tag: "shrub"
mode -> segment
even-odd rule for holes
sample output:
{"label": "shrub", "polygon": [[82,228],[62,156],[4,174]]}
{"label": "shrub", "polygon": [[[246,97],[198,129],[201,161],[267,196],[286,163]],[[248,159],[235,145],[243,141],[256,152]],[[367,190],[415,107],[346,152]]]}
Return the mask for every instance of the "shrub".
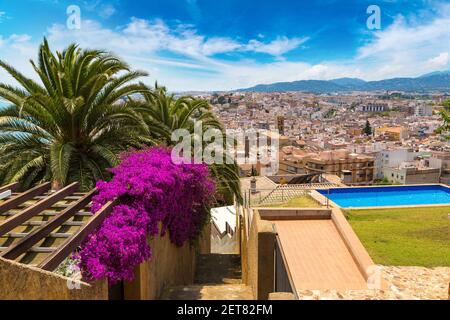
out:
{"label": "shrub", "polygon": [[147,240],[148,236],[165,235],[168,231],[171,242],[177,246],[182,246],[188,241],[194,241],[200,234],[207,219],[215,188],[206,165],[176,164],[172,162],[170,150],[165,148],[151,148],[141,151],[127,153],[122,156],[120,165],[111,170],[113,178],[110,182],[98,181],[97,186],[99,192],[93,199],[92,213],[96,212],[109,201],[118,199],[119,203],[96,231],[89,235],[82,245],[78,253],[81,269],[85,278],[91,281],[107,277],[112,285],[121,280],[134,281],[134,267],[151,258],[152,252]]}

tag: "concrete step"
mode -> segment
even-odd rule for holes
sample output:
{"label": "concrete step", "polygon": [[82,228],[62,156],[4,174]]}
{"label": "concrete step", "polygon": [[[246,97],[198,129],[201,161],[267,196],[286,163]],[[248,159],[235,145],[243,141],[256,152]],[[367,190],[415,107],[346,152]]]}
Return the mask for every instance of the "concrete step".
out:
{"label": "concrete step", "polygon": [[199,255],[197,263],[197,268],[195,280],[196,284],[241,284],[241,261],[239,255],[223,254],[208,254],[206,255]]}
{"label": "concrete step", "polygon": [[160,299],[167,300],[253,300],[253,294],[251,288],[242,284],[241,271],[241,263],[240,256],[235,254],[206,254],[198,257],[195,281],[194,285],[167,288]]}
{"label": "concrete step", "polygon": [[178,287],[173,287],[166,290],[162,297],[162,300],[253,300],[253,296],[251,288],[245,285],[239,284],[234,284],[230,285],[197,285]]}
{"label": "concrete step", "polygon": [[226,236],[222,238],[216,237],[212,237],[211,240],[211,253],[216,254],[239,254],[239,247],[237,241],[237,235],[233,235],[235,236],[233,237]]}

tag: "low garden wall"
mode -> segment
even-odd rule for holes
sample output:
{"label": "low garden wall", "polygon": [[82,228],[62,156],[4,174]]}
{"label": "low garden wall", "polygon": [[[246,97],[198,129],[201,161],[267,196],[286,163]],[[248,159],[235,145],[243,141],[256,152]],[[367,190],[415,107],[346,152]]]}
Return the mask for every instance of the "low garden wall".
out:
{"label": "low garden wall", "polygon": [[[350,225],[344,215],[340,208],[332,208],[332,213],[331,218],[346,246],[353,258],[360,271],[366,280],[369,281],[371,276],[374,276],[375,266],[373,261],[367,251]],[[381,285],[383,289],[386,289],[386,283],[382,278],[380,285]]]}
{"label": "low garden wall", "polygon": [[260,300],[273,299],[279,299],[280,295],[270,295],[274,290],[274,250],[276,235],[272,222],[279,220],[331,220],[336,228],[357,267],[366,281],[372,285],[380,285],[383,290],[387,288],[385,281],[380,275],[371,258],[353,230],[340,209],[334,207],[330,209],[322,209],[300,208],[296,209],[272,208],[258,208],[258,210],[253,210],[253,217],[248,235],[248,239],[243,238],[242,247],[246,249],[242,251],[243,267],[243,278],[246,284],[251,286],[255,298]]}
{"label": "low garden wall", "polygon": [[296,209],[292,208],[258,208],[258,211],[261,218],[265,220],[326,220],[331,219],[331,209],[313,208],[300,208]]}
{"label": "low garden wall", "polygon": [[210,252],[210,225],[208,224],[196,247],[188,243],[182,247],[178,247],[172,244],[167,233],[164,237],[155,237],[149,240],[152,251],[152,258],[135,268],[136,281],[124,283],[124,298],[127,300],[154,300],[160,298],[166,288],[173,286],[180,286],[193,284],[195,274],[197,257],[199,253],[206,254]]}
{"label": "low garden wall", "polygon": [[241,245],[246,246],[246,250],[241,252],[243,261],[246,265],[243,269],[243,278],[246,284],[252,288],[253,296],[258,300],[269,300],[269,294],[273,292],[274,288],[274,255],[276,234],[272,223],[268,221],[262,220],[257,210],[254,210],[253,217],[247,241]]}
{"label": "low garden wall", "polygon": [[[154,238],[149,240],[154,254],[151,259],[136,268],[136,281],[124,284],[124,298],[130,300],[149,300],[158,299],[166,287],[171,286],[193,284],[198,253],[205,254],[210,253],[210,225],[208,224],[197,245],[192,247],[188,242],[181,249],[172,244],[168,236]],[[94,283],[87,283],[70,279],[48,271],[0,258],[0,300],[109,300],[107,279]]]}
{"label": "low garden wall", "polygon": [[0,300],[108,300],[108,286],[106,280],[98,282],[94,284],[90,284],[63,277],[51,272],[43,271],[43,270],[0,258]]}

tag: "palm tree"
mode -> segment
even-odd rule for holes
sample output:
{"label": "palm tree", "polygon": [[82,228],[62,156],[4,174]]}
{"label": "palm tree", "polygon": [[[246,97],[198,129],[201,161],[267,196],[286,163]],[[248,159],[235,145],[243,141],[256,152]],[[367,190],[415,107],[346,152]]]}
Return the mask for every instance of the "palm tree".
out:
{"label": "palm tree", "polygon": [[443,134],[445,134],[444,139],[449,140],[450,140],[450,99],[449,99],[445,101],[444,101],[443,105],[444,109],[440,112],[440,114],[443,121],[442,127],[438,128],[438,133]]}
{"label": "palm tree", "polygon": [[[207,101],[190,97],[176,97],[167,93],[165,88],[159,88],[157,84],[154,90],[150,89],[142,95],[145,97],[143,101],[135,100],[129,101],[133,109],[141,114],[144,122],[146,123],[146,131],[149,136],[169,146],[175,145],[171,138],[174,131],[178,129],[185,129],[189,131],[194,140],[195,123],[202,122],[202,133],[212,128],[220,130],[224,137],[225,131],[222,125],[212,112],[211,107]],[[214,164],[209,167],[212,175],[216,181],[218,191],[228,199],[230,194],[235,196],[237,201],[242,202],[242,198],[240,186],[239,167],[235,162],[227,161],[229,155],[224,154],[224,164]]]}
{"label": "palm tree", "polygon": [[95,180],[108,178],[107,168],[115,166],[118,162],[118,154],[131,146],[139,146],[142,141],[141,136],[143,126],[141,117],[127,105],[126,100],[131,95],[141,93],[148,89],[142,84],[133,82],[147,73],[136,71],[131,71],[127,64],[110,54],[96,50],[82,50],[74,43],[62,52],[52,53],[45,38],[39,49],[38,62],[30,61],[40,81],[35,81],[25,76],[5,62],[0,61],[0,67],[20,84],[20,88],[0,83],[0,96],[11,104],[0,112],[0,170],[2,174],[0,183],[21,182],[24,188],[34,185],[43,181],[52,181],[54,188],[59,188],[74,181],[81,182],[83,191],[94,186]]}

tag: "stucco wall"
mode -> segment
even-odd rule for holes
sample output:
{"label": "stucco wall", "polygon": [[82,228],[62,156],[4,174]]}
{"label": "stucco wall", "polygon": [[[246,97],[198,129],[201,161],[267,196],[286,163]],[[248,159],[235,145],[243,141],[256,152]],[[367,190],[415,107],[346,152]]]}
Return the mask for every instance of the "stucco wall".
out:
{"label": "stucco wall", "polygon": [[211,224],[207,224],[203,233],[199,240],[199,254],[210,254],[211,252],[211,226],[212,228]]}
{"label": "stucco wall", "polygon": [[209,253],[210,243],[210,225],[208,225],[204,234],[201,238],[198,247],[192,246],[187,242],[183,247],[177,247],[171,243],[168,233],[165,237],[156,237],[149,240],[152,251],[152,259],[135,268],[136,279],[133,283],[125,282],[124,287],[125,300],[154,300],[160,298],[165,288],[172,286],[189,285],[194,282],[197,255],[199,251],[203,254]]}
{"label": "stucco wall", "polygon": [[259,208],[258,211],[262,219],[267,220],[322,220],[326,220],[331,218],[331,209],[315,208],[296,208],[298,209],[290,208]]}
{"label": "stucco wall", "polygon": [[69,279],[50,272],[44,271],[43,270],[0,258],[0,300],[108,300],[108,286],[106,281],[99,282],[94,284],[89,284]]}
{"label": "stucco wall", "polygon": [[247,268],[243,268],[243,278],[247,284],[252,288],[253,296],[258,300],[267,300],[274,288],[274,255],[275,237],[276,235],[272,224],[268,221],[262,220],[257,210],[254,210],[252,222],[249,235],[247,242],[242,244],[247,249],[242,257],[247,263]]}

